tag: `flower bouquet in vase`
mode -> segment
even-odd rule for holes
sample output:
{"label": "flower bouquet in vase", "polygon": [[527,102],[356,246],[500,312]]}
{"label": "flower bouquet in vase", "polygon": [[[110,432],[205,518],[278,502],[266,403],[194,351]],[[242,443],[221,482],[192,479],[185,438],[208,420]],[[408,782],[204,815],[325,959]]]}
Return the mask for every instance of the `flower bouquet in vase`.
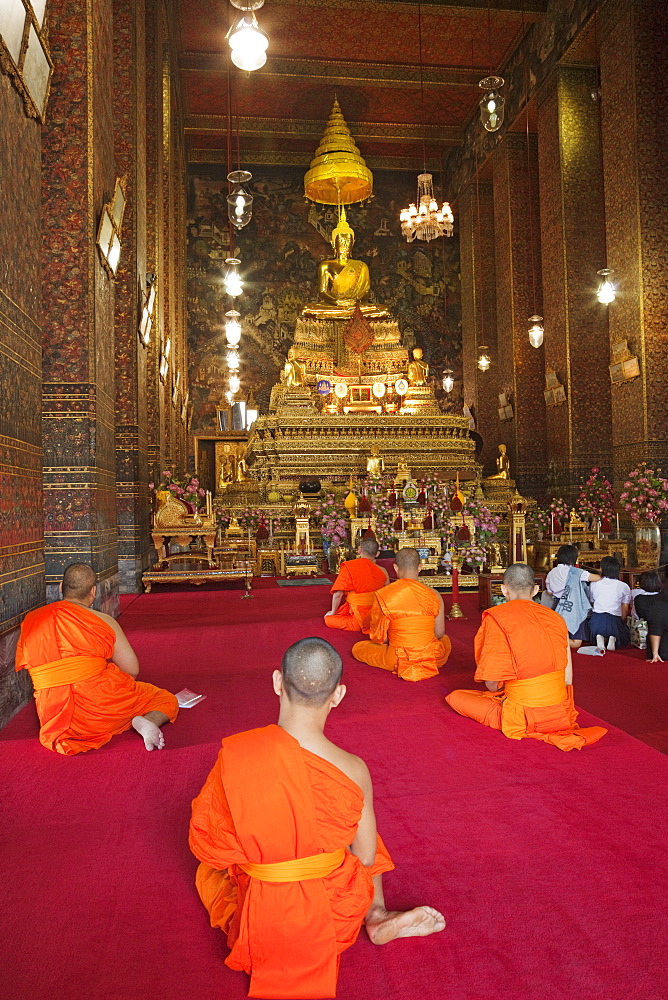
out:
{"label": "flower bouquet in vase", "polygon": [[621,506],[630,516],[635,527],[636,563],[640,569],[655,569],[660,565],[661,541],[659,522],[668,512],[668,480],[660,475],[662,470],[648,467],[646,463],[641,463],[631,471],[620,495]]}

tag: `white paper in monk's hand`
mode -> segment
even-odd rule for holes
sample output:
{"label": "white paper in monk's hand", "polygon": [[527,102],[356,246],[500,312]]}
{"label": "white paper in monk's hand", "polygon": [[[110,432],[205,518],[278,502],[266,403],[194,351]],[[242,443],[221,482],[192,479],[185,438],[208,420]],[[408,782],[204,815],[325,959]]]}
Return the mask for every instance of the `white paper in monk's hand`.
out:
{"label": "white paper in monk's hand", "polygon": [[207,695],[198,695],[186,688],[185,688],[176,694],[177,701],[180,708],[191,708],[204,699]]}

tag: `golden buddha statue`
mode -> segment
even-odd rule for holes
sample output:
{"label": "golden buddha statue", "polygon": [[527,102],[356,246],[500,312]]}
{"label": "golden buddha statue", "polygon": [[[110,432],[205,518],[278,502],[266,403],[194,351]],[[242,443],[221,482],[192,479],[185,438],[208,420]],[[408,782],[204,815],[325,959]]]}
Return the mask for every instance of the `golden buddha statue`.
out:
{"label": "golden buddha statue", "polygon": [[370,290],[370,278],[368,266],[362,261],[352,259],[350,255],[354,242],[354,231],[347,221],[345,208],[342,208],[338,224],[332,232],[331,242],[337,259],[321,261],[318,271],[319,301],[342,309],[350,309],[367,297]]}
{"label": "golden buddha statue", "polygon": [[429,371],[429,366],[422,361],[423,353],[422,348],[416,347],[413,351],[413,359],[408,366],[408,378],[410,385],[414,386],[416,385],[420,386],[425,384]]}
{"label": "golden buddha statue", "polygon": [[384,470],[384,463],[383,459],[379,454],[379,448],[377,445],[373,445],[370,450],[370,456],[367,460],[366,466],[369,477],[375,479],[380,479]]}
{"label": "golden buddha statue", "polygon": [[496,474],[486,478],[493,480],[501,479],[508,480],[511,478],[510,473],[510,463],[506,453],[507,449],[505,444],[499,444],[498,449],[500,453],[496,460],[496,464],[498,471]]}
{"label": "golden buddha statue", "polygon": [[294,348],[291,347],[288,352],[288,356],[284,366],[281,381],[289,388],[302,385],[304,382],[306,374],[306,368],[305,364],[296,358],[294,352]]}

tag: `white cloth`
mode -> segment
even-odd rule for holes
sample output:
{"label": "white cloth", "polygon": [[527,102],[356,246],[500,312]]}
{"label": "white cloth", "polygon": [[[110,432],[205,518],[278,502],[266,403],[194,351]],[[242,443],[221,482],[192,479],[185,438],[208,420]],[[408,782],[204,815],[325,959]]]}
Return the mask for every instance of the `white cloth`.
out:
{"label": "white cloth", "polygon": [[623,604],[627,605],[631,604],[631,590],[627,584],[619,580],[604,578],[591,584],[591,593],[593,604],[593,612],[598,613],[606,613],[621,617]]}
{"label": "white cloth", "polygon": [[[563,564],[557,564],[548,574],[546,580],[546,588],[554,597],[559,598],[561,597],[565,588],[570,566]],[[590,574],[588,570],[582,570],[580,580],[586,582],[589,578]]]}

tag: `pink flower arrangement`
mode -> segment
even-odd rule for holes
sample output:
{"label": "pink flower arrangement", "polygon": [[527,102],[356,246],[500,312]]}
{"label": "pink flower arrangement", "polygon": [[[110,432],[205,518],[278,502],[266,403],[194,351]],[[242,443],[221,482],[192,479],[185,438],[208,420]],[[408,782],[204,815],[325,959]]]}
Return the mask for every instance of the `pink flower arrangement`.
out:
{"label": "pink flower arrangement", "polygon": [[149,483],[149,487],[154,493],[167,490],[171,492],[179,498],[197,508],[201,498],[205,497],[206,492],[200,485],[199,479],[194,475],[189,478],[179,479],[175,478],[173,472],[169,470],[165,470],[162,474],[162,481],[157,485],[153,482]]}
{"label": "pink flower arrangement", "polygon": [[335,496],[331,493],[326,493],[313,512],[313,516],[324,540],[329,540],[336,545],[347,537],[347,531],[348,521],[342,506],[337,503]]}
{"label": "pink flower arrangement", "polygon": [[500,515],[493,514],[485,505],[481,503],[474,497],[470,497],[466,501],[463,511],[463,515],[472,516],[476,528],[477,542],[482,546],[486,545],[497,533],[501,519]]}
{"label": "pink flower arrangement", "polygon": [[644,463],[640,463],[635,469],[631,471],[620,495],[621,506],[630,514],[632,520],[635,524],[641,520],[657,522],[668,513],[668,479],[662,477],[660,468],[654,469],[650,468]]}
{"label": "pink flower arrangement", "polygon": [[577,501],[580,514],[585,517],[591,517],[599,519],[608,519],[613,516],[615,504],[615,496],[611,482],[604,476],[599,467],[595,466],[591,468],[589,476],[582,486]]}

